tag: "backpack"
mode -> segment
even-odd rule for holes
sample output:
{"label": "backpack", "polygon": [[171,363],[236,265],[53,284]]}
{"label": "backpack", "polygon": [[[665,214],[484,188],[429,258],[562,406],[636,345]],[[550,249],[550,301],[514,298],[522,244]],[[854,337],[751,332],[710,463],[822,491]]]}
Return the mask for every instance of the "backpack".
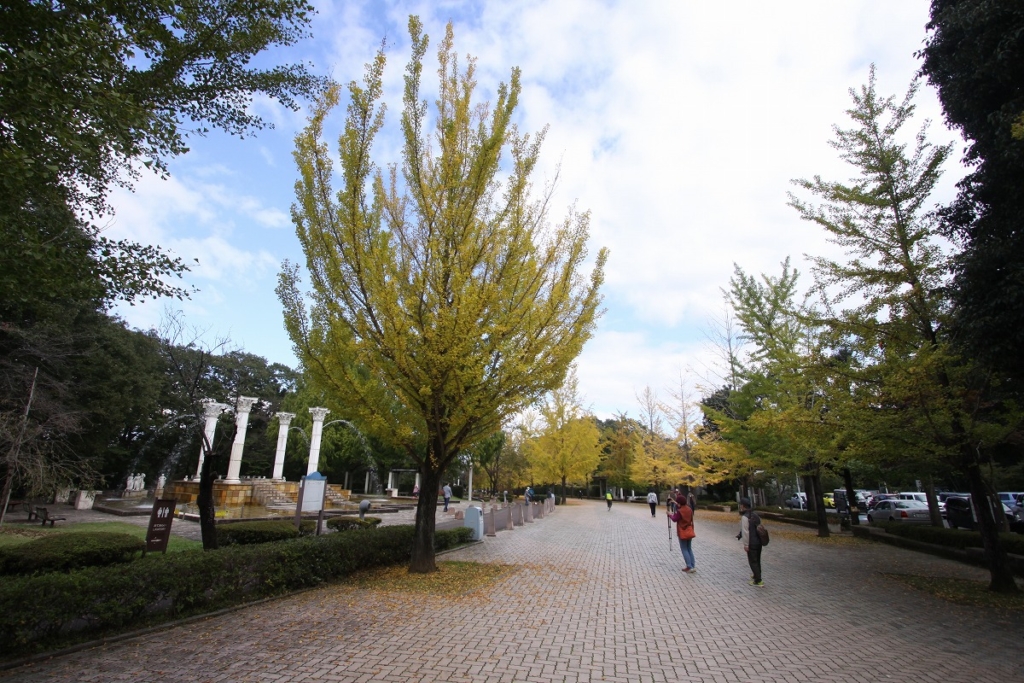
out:
{"label": "backpack", "polygon": [[767,529],[761,521],[760,517],[756,515],[752,515],[751,522],[751,525],[756,518],[757,523],[755,529],[762,546],[767,546],[770,541],[769,533]]}

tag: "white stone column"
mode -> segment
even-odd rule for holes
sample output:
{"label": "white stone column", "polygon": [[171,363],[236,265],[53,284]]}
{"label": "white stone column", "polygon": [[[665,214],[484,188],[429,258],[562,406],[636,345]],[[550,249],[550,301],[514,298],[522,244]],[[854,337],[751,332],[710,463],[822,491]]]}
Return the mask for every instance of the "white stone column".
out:
{"label": "white stone column", "polygon": [[393,480],[394,474],[393,472],[389,470],[388,476],[388,480],[387,489],[390,489],[389,490],[393,488]]}
{"label": "white stone column", "polygon": [[283,480],[283,468],[289,428],[290,422],[295,416],[295,414],[284,412],[277,412],[276,416],[279,420],[279,431],[272,478],[276,480]]}
{"label": "white stone column", "polygon": [[310,446],[310,452],[307,470],[307,475],[311,474],[318,471],[318,465],[323,425],[324,420],[326,416],[330,411],[326,408],[320,407],[312,407],[308,409],[313,418],[313,422]]}
{"label": "white stone column", "polygon": [[471,461],[470,463],[468,477],[468,495],[467,499],[470,505],[472,503],[473,481],[473,465]]}
{"label": "white stone column", "polygon": [[[207,442],[212,449],[217,422],[220,415],[228,406],[220,403],[212,399],[202,399],[205,426],[204,430]],[[204,443],[200,443],[199,459],[196,474],[197,480],[201,475],[202,468],[204,461],[206,452]]]}
{"label": "white stone column", "polygon": [[239,474],[248,422],[251,409],[258,399],[254,397],[246,397],[240,396],[237,401],[235,421],[236,425],[236,432],[231,451],[227,475],[224,483],[240,483]]}
{"label": "white stone column", "polygon": [[370,479],[370,473],[368,469],[365,475],[364,495],[370,495],[369,487]]}

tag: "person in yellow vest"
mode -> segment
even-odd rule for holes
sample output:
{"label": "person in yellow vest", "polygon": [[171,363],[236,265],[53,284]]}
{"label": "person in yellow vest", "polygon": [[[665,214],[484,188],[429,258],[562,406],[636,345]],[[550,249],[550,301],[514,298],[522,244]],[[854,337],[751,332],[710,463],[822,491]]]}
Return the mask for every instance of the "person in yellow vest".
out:
{"label": "person in yellow vest", "polygon": [[612,493],[609,489],[606,493],[606,497],[607,507],[608,511],[610,511],[612,507],[613,497]]}

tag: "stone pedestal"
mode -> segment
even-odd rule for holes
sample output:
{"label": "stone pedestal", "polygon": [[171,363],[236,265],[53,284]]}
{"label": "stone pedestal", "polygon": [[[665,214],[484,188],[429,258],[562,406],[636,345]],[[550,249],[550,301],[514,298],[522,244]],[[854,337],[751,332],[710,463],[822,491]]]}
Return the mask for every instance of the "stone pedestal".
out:
{"label": "stone pedestal", "polygon": [[74,508],[77,510],[87,510],[92,509],[96,497],[101,491],[78,490],[75,496],[74,503]]}

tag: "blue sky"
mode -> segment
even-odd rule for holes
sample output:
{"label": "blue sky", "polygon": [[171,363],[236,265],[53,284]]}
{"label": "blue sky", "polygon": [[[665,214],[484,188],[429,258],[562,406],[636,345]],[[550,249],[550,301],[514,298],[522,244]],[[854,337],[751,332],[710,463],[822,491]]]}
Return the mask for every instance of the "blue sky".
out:
{"label": "blue sky", "polygon": [[[374,151],[379,162],[397,160],[402,71],[408,56],[407,16],[420,14],[435,48],[449,19],[454,22],[457,51],[478,58],[479,95],[488,98],[516,65],[522,69],[523,87],[518,125],[531,132],[549,126],[537,180],[550,179],[561,165],[551,220],[559,220],[571,204],[592,211],[591,248],[609,247],[604,317],[579,361],[579,387],[594,411],[602,417],[622,411],[637,415],[636,394],[648,385],[660,393],[684,380],[695,392],[718,381],[706,339],[710,319],[722,316],[722,294],[736,262],[748,272],[774,272],[787,255],[803,271],[803,253],[835,253],[818,228],[800,221],[786,203],[791,179],[817,175],[838,180],[850,177],[828,144],[833,124],[843,124],[849,89],[865,82],[871,62],[877,65],[879,92],[902,95],[920,65],[914,54],[924,41],[928,0],[821,2],[634,2],[551,0],[541,2],[318,2],[312,40],[263,56],[265,64],[304,60],[343,83],[358,78],[384,37],[388,41],[387,126]],[[153,302],[116,309],[133,327],[155,327],[166,307],[182,309],[188,322],[273,361],[296,364],[273,289],[282,260],[304,261],[289,218],[295,172],[290,150],[306,116],[260,100],[252,107],[276,126],[243,141],[219,134],[191,140],[191,152],[171,162],[169,180],[144,175],[132,192],[115,191],[108,235],[162,245],[187,260],[199,259],[186,281],[199,290],[188,302]],[[934,91],[923,85],[917,99],[919,117],[932,119],[931,139],[937,143],[957,139],[944,127]],[[935,200],[948,200],[962,171],[951,163]],[[427,68],[423,85],[432,87],[433,69]],[[343,110],[331,122],[340,127]]]}

